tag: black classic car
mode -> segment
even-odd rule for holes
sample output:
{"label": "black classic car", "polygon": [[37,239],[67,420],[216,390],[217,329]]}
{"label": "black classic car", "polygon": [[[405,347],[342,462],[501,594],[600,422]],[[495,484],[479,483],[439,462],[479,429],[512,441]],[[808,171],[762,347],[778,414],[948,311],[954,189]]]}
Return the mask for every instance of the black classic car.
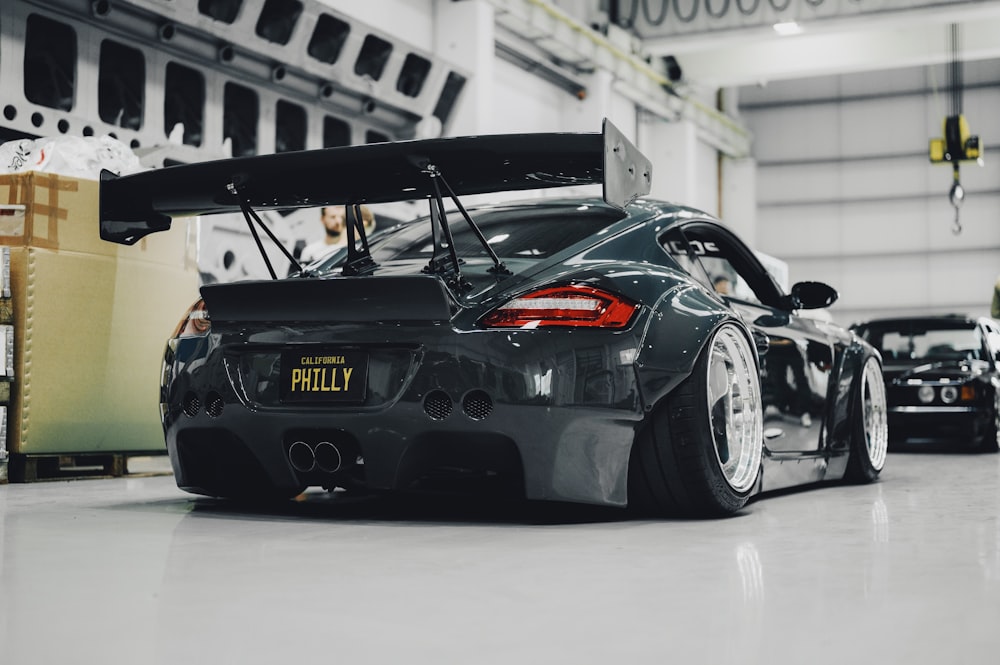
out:
{"label": "black classic car", "polygon": [[890,445],[921,444],[979,449],[986,452],[997,452],[1000,448],[1000,325],[992,319],[955,315],[873,319],[853,327],[856,332],[880,350],[883,357],[889,412]]}
{"label": "black classic car", "polygon": [[[207,285],[166,346],[160,412],[178,486],[193,493],[252,500],[295,496],[311,485],[331,490],[488,492],[523,498],[630,507],[644,514],[720,515],[738,511],[756,492],[825,480],[873,481],[886,461],[885,392],[878,353],[846,330],[799,316],[800,310],[828,306],[837,292],[821,283],[803,282],[784,293],[751,250],[717,220],[695,209],[640,197],[649,191],[650,163],[608,122],[602,134],[539,134],[466,137],[390,143],[225,160],[101,180],[102,237],[126,244],[170,225],[170,216],[243,210],[251,229],[260,226],[255,209],[347,204],[352,211],[346,248],[283,279]],[[358,221],[357,204],[426,198],[429,216],[368,239]],[[529,200],[466,210],[460,195],[590,184],[603,185],[603,196]],[[729,283],[728,295],[715,290],[721,276]]]}

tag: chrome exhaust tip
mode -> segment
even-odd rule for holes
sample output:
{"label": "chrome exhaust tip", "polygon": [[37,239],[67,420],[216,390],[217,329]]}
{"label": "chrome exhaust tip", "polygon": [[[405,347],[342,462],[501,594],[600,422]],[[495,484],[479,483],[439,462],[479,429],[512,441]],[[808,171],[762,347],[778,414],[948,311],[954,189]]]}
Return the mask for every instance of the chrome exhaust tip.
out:
{"label": "chrome exhaust tip", "polygon": [[289,446],[288,455],[289,460],[294,469],[304,473],[312,471],[317,465],[316,455],[311,447],[303,441],[296,441]]}
{"label": "chrome exhaust tip", "polygon": [[317,444],[313,452],[316,466],[318,469],[326,473],[333,473],[339,470],[342,464],[342,457],[338,448],[333,444],[327,441],[324,441]]}

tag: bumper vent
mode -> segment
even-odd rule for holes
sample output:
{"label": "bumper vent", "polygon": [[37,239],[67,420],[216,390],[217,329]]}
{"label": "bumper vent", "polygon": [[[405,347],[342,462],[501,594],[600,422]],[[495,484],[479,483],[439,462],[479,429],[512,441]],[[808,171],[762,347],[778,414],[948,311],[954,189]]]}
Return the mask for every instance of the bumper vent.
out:
{"label": "bumper vent", "polygon": [[477,421],[486,419],[491,413],[493,409],[493,404],[492,400],[488,394],[481,390],[474,390],[467,393],[462,400],[462,407],[463,413],[471,419]]}
{"label": "bumper vent", "polygon": [[213,418],[218,418],[222,413],[224,406],[223,398],[217,392],[210,392],[206,397],[206,413]]}
{"label": "bumper vent", "polygon": [[201,401],[192,391],[185,394],[182,405],[182,408],[185,415],[191,418],[195,417],[199,412],[202,406]]}
{"label": "bumper vent", "polygon": [[429,393],[424,400],[424,410],[431,419],[436,420],[444,420],[450,415],[453,409],[453,404],[451,398],[444,392],[440,390],[436,390]]}

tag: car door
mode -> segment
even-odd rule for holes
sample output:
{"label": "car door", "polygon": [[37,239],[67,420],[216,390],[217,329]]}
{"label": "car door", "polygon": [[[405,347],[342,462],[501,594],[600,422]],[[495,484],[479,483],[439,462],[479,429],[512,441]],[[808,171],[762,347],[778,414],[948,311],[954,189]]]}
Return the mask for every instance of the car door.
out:
{"label": "car door", "polygon": [[787,305],[788,299],[756,255],[731,231],[710,220],[696,220],[683,225],[680,229],[703,274],[695,275],[716,290],[719,296],[740,313],[756,336],[766,338],[766,350],[760,355],[765,444],[770,453],[817,454],[823,450],[823,431],[834,352],[833,342],[820,321],[802,316]]}

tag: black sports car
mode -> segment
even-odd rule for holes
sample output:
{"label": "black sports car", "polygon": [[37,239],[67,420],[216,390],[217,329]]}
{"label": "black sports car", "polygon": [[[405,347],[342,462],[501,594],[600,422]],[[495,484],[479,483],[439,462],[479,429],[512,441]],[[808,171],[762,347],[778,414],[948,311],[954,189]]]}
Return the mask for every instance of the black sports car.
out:
{"label": "black sports car", "polygon": [[885,365],[890,441],[892,445],[903,444],[970,447],[993,453],[1000,449],[1000,324],[991,319],[954,315],[875,319],[854,327],[859,335],[881,350]]}
{"label": "black sports car", "polygon": [[[873,481],[886,461],[886,416],[880,358],[871,346],[841,328],[799,316],[799,310],[827,306],[837,297],[834,289],[816,282],[798,283],[785,295],[750,249],[714,218],[691,208],[638,198],[649,191],[650,163],[608,122],[601,134],[542,134],[468,137],[402,142],[225,160],[101,180],[102,237],[126,244],[170,225],[170,215],[243,211],[252,230],[257,209],[347,204],[353,214],[344,251],[281,280],[207,285],[166,346],[160,412],[178,486],[193,493],[252,499],[295,496],[308,486],[368,490],[493,492],[512,497],[634,507],[644,513],[714,515],[736,512],[756,492],[825,480]],[[356,205],[402,199],[428,199],[429,217],[369,240],[358,220]],[[466,211],[459,195],[603,183],[603,198],[540,199]]]}

